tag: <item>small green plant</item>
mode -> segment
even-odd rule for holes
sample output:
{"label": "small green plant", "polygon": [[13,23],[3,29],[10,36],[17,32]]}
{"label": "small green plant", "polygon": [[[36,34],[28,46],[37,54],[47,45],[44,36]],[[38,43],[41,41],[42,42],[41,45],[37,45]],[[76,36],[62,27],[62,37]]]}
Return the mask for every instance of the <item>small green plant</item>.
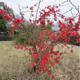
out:
{"label": "small green plant", "polygon": [[43,29],[40,27],[36,28],[35,29],[33,25],[32,25],[25,27],[26,28],[22,27],[24,28],[22,32],[21,32],[19,29],[15,35],[15,40],[16,44],[22,44],[25,45],[23,44],[28,45],[33,45],[37,44],[37,40],[39,35],[42,31]]}

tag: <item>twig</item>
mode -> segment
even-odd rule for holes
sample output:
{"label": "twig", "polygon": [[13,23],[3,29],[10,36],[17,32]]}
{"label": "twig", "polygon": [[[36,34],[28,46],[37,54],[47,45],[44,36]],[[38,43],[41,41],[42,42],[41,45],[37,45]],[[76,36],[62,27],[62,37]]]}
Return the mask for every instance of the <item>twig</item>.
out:
{"label": "twig", "polygon": [[35,21],[37,18],[38,13],[40,6],[41,0],[39,0],[38,7],[36,12]]}

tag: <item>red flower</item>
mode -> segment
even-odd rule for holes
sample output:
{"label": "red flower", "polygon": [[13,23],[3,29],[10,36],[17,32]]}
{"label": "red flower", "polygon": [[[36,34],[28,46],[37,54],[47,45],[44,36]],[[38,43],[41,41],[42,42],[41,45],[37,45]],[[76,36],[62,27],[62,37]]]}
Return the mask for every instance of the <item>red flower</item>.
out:
{"label": "red flower", "polygon": [[40,23],[44,28],[45,25],[45,19],[43,18],[41,18]]}
{"label": "red flower", "polygon": [[42,72],[43,70],[43,72],[47,71],[47,68],[45,63],[42,59],[39,63],[39,66]]}
{"label": "red flower", "polygon": [[48,57],[46,55],[42,55],[42,59],[43,63],[44,64],[48,63]]}
{"label": "red flower", "polygon": [[66,25],[66,24],[60,21],[59,22],[59,28],[62,29],[67,26]]}
{"label": "red flower", "polygon": [[56,61],[57,64],[61,58],[60,56],[53,59]]}
{"label": "red flower", "polygon": [[23,19],[17,18],[14,20],[14,23],[19,24],[21,24],[25,21]]}
{"label": "red flower", "polygon": [[12,16],[10,14],[7,14],[3,15],[4,20],[10,21],[11,19],[12,21]]}
{"label": "red flower", "polygon": [[40,66],[43,66],[44,64],[45,63],[41,60],[39,63]]}
{"label": "red flower", "polygon": [[24,49],[24,46],[22,45],[15,45],[16,50],[17,49],[22,49],[20,50]]}
{"label": "red flower", "polygon": [[50,7],[49,10],[49,11],[54,12],[55,12],[54,7]]}
{"label": "red flower", "polygon": [[32,59],[33,57],[36,61],[37,60],[39,55],[37,54],[39,53],[33,53],[32,55]]}
{"label": "red flower", "polygon": [[47,67],[44,65],[45,66],[41,66],[42,71],[45,72],[47,71]]}
{"label": "red flower", "polygon": [[39,77],[41,73],[40,74],[40,70],[37,69],[36,72]]}
{"label": "red flower", "polygon": [[70,38],[66,38],[65,40],[66,42],[70,42]]}
{"label": "red flower", "polygon": [[35,66],[35,62],[31,62],[31,67],[34,68]]}
{"label": "red flower", "polygon": [[76,41],[78,43],[80,43],[80,38],[77,38]]}
{"label": "red flower", "polygon": [[21,27],[14,24],[16,23],[14,23],[11,25],[14,32],[15,30],[20,28]]}
{"label": "red flower", "polygon": [[74,32],[73,33],[72,31],[71,36],[75,37],[78,36],[78,32],[76,31]]}
{"label": "red flower", "polygon": [[79,24],[76,24],[75,28],[73,29],[76,31],[78,31],[80,28],[79,29]]}
{"label": "red flower", "polygon": [[0,9],[0,13],[1,15],[4,14],[4,10]]}

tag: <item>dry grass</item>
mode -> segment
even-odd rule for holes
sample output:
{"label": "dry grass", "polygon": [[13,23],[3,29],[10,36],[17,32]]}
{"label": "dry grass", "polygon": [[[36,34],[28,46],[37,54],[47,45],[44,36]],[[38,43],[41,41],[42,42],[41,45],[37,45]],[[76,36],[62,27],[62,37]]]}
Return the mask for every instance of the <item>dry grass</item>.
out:
{"label": "dry grass", "polygon": [[[28,55],[28,53],[24,51],[20,50],[16,50],[13,46],[13,42],[11,41],[5,41],[7,42],[2,41],[1,43],[0,41],[0,80],[34,80],[32,79],[28,79],[29,75],[30,76],[27,71],[26,69],[28,66],[27,64],[26,66],[26,61],[27,59],[28,61],[29,57],[26,59],[25,58],[24,56],[25,54]],[[73,46],[73,48],[74,52],[72,53],[69,52],[70,49],[65,47],[63,50],[65,53],[62,58],[61,63],[54,71],[55,71],[57,78],[57,80],[80,80],[80,47]],[[62,47],[58,46],[58,50],[59,49]]]}
{"label": "dry grass", "polygon": [[[57,66],[56,69],[54,70],[55,74],[56,74],[57,80],[80,80],[80,47],[74,46],[73,45],[67,45],[67,47],[66,46],[64,48],[60,47],[61,45],[57,45],[58,49],[62,50],[65,54],[62,57],[60,65]],[[71,50],[73,51],[71,52]],[[68,47],[68,48],[67,48]],[[62,48],[62,49],[61,48]]]}
{"label": "dry grass", "polygon": [[[20,78],[20,75],[22,78],[22,76],[25,72],[26,67],[25,69],[26,66],[27,68],[26,62],[25,55],[28,55],[27,52],[20,50],[15,49],[13,46],[13,42],[9,41],[4,42],[5,41],[0,42],[0,80],[22,80],[18,78]],[[17,75],[17,79],[16,77]]]}

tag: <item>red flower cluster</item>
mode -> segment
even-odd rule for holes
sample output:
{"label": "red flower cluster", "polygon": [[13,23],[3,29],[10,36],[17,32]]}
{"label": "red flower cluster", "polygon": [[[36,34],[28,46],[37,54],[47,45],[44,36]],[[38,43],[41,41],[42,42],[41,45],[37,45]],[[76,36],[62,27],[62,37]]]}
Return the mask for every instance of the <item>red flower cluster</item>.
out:
{"label": "red flower cluster", "polygon": [[9,14],[4,14],[3,17],[3,19],[7,21],[11,21],[12,20],[12,16]]}
{"label": "red flower cluster", "polygon": [[0,15],[3,15],[4,14],[4,10],[0,9]]}
{"label": "red flower cluster", "polygon": [[23,24],[24,20],[20,18],[15,18],[13,22],[16,24]]}
{"label": "red flower cluster", "polygon": [[36,52],[32,54],[32,58],[35,58],[33,59],[38,60],[39,56],[37,52]]}

